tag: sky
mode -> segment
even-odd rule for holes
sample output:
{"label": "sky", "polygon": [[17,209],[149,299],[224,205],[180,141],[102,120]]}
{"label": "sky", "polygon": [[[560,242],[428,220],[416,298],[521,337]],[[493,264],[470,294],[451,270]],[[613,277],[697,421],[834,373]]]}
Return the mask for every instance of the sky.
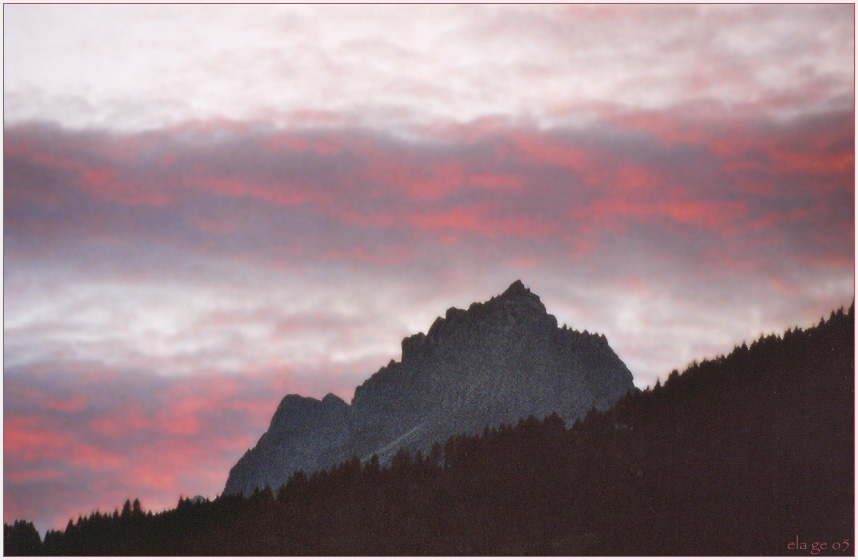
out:
{"label": "sky", "polygon": [[810,325],[854,299],[855,239],[854,5],[375,5],[137,5],[4,5],[3,246],[4,250],[3,521],[28,518],[43,532],[98,509],[111,512],[129,498],[155,511],[175,506],[180,496],[218,496],[231,467],[265,430],[281,398],[290,392],[317,398],[333,392],[349,402],[356,386],[392,359],[401,359],[401,338],[425,330],[450,307],[488,300],[519,278],[569,328],[603,333],[642,389],[695,360],[715,357],[762,335]]}

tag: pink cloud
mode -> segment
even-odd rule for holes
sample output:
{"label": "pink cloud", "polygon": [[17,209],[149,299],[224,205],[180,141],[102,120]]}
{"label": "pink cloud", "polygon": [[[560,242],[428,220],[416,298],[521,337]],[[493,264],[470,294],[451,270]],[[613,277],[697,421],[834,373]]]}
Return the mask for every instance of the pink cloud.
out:
{"label": "pink cloud", "polygon": [[594,163],[594,156],[585,149],[575,145],[571,145],[552,141],[539,134],[526,133],[513,135],[510,140],[524,161],[531,164],[546,164],[578,170],[586,169]]}
{"label": "pink cloud", "polygon": [[[323,260],[334,262],[340,262],[344,261],[362,263],[366,263],[379,266],[398,265],[413,261],[414,257],[414,252],[412,248],[407,246],[400,246],[379,248],[358,246],[346,249],[327,249],[319,256]],[[351,223],[365,223],[363,220]]]}
{"label": "pink cloud", "polygon": [[42,419],[37,415],[37,411],[33,410],[32,415],[13,417],[4,417],[3,436],[4,453],[10,453],[26,460],[30,460],[44,453],[55,454],[56,450],[65,446],[66,440],[61,432],[52,430],[42,426]]}
{"label": "pink cloud", "polygon": [[313,198],[311,190],[293,186],[287,182],[269,184],[257,183],[229,177],[213,177],[209,176],[191,180],[201,189],[207,192],[221,194],[233,197],[244,197],[280,205],[293,206],[304,204]]}
{"label": "pink cloud", "polygon": [[602,198],[586,208],[572,213],[573,217],[580,219],[593,219],[615,227],[624,228],[633,223],[656,223],[663,220],[716,233],[732,228],[734,222],[741,219],[744,209],[744,204],[740,202],[724,202],[714,201],[709,203],[702,201],[638,202],[628,200],[621,196]]}
{"label": "pink cloud", "polygon": [[131,458],[124,457],[113,451],[97,445],[85,444],[78,442],[70,441],[67,450],[69,454],[65,459],[69,464],[95,471],[100,471],[109,470],[118,471],[123,468],[129,463]]}
{"label": "pink cloud", "polygon": [[24,471],[18,471],[4,474],[4,479],[13,482],[19,483],[33,481],[42,481],[62,478],[66,474],[59,469],[49,468],[43,468]]}
{"label": "pink cloud", "polygon": [[113,201],[133,206],[142,205],[163,206],[173,203],[173,197],[168,193],[157,189],[155,185],[134,183],[126,181],[115,175],[114,169],[103,165],[103,167],[87,168],[81,169],[79,175],[80,186],[83,191],[108,201]]}
{"label": "pink cloud", "polygon": [[67,380],[47,385],[33,377],[23,377],[14,373],[6,376],[7,394],[25,395],[12,405],[7,402],[4,412],[5,505],[4,520],[25,517],[41,523],[39,530],[47,529],[45,511],[33,511],[25,498],[32,495],[34,488],[51,488],[50,524],[61,528],[69,518],[95,510],[110,511],[129,498],[139,497],[147,507],[162,508],[174,506],[179,496],[200,493],[212,496],[221,490],[230,467],[263,432],[282,395],[282,389],[271,390],[259,384],[261,377],[252,384],[227,376],[186,379],[137,378],[129,389],[127,378],[97,375],[97,381],[76,380],[78,395],[71,399],[65,397]]}
{"label": "pink cloud", "polygon": [[87,400],[80,396],[74,396],[74,397],[62,399],[57,399],[51,400],[45,403],[46,408],[53,410],[72,413],[81,411],[87,406]]}
{"label": "pink cloud", "polygon": [[89,427],[93,432],[109,438],[120,438],[132,432],[137,432],[157,428],[154,419],[147,414],[141,404],[134,402],[127,402],[122,408],[121,417],[117,418],[114,414],[99,416],[89,422]]}
{"label": "pink cloud", "polygon": [[504,264],[510,267],[515,268],[522,268],[526,269],[534,267],[541,263],[541,259],[529,257],[521,257],[523,258],[508,259],[504,261]]}
{"label": "pink cloud", "polygon": [[264,143],[265,147],[275,153],[288,152],[312,152],[321,155],[329,155],[337,153],[341,151],[342,147],[331,141],[320,139],[308,138],[283,132],[272,136]]}
{"label": "pink cloud", "polygon": [[[464,234],[492,238],[562,235],[568,228],[563,216],[575,216],[592,236],[598,231],[587,227],[588,215],[611,224],[611,218],[649,223],[654,215],[684,224],[715,228],[753,218],[753,212],[732,200],[738,197],[773,195],[781,190],[782,177],[802,176],[817,189],[848,189],[854,161],[852,131],[831,119],[824,127],[797,121],[794,128],[759,123],[693,119],[685,112],[606,113],[605,119],[617,145],[596,142],[601,129],[540,132],[521,128],[499,129],[484,125],[466,139],[429,145],[364,134],[265,132],[233,123],[206,123],[205,131],[226,127],[230,134],[214,144],[193,143],[203,123],[193,123],[188,132],[179,128],[139,138],[55,133],[50,143],[38,144],[19,131],[11,131],[6,158],[22,158],[40,167],[74,172],[81,191],[102,200],[145,205],[168,205],[181,213],[190,211],[192,198],[213,201],[220,196],[285,207],[301,206],[308,216],[346,226],[426,232],[443,241]],[[186,221],[202,234],[241,236],[248,225],[222,214],[210,215],[199,209]],[[694,177],[694,165],[674,155],[688,149],[704,149],[712,178]],[[380,258],[364,248],[329,246],[321,254],[351,255],[370,263]],[[574,197],[552,198],[543,176],[549,172]],[[627,151],[641,148],[641,131],[661,142],[646,147],[654,156],[643,160]],[[142,166],[154,153],[171,164],[153,176]],[[41,190],[58,202],[73,195]],[[13,199],[28,191],[12,187],[6,190]],[[538,221],[524,208],[535,205]],[[277,158],[264,158],[261,154],[274,150]]]}
{"label": "pink cloud", "polygon": [[[566,254],[595,255],[606,238],[642,228],[690,228],[700,235],[745,235],[765,227],[809,227],[808,217],[798,222],[796,208],[815,206],[830,210],[833,197],[851,195],[854,139],[839,115],[775,124],[752,120],[716,119],[704,111],[699,119],[687,108],[675,111],[636,112],[605,109],[603,123],[585,128],[539,130],[498,121],[482,122],[472,130],[452,129],[448,138],[404,141],[378,132],[346,130],[280,131],[229,122],[203,123],[137,136],[81,134],[57,130],[12,129],[9,133],[7,196],[11,239],[20,220],[31,219],[32,212],[16,213],[18,204],[63,205],[82,217],[94,212],[101,219],[72,221],[80,231],[66,232],[64,222],[30,223],[33,238],[53,235],[64,245],[79,239],[108,240],[118,248],[129,235],[144,236],[210,255],[254,260],[293,270],[310,261],[349,261],[356,265],[405,266],[434,243],[450,251],[470,243],[511,241],[563,243]],[[14,165],[18,161],[77,177],[65,190],[17,188]],[[99,208],[100,203],[142,204],[158,211],[139,221],[113,220],[111,207]],[[779,207],[772,209],[772,197],[779,197]],[[829,217],[826,228],[839,223]],[[48,137],[40,143],[30,136]]]}
{"label": "pink cloud", "polygon": [[190,220],[194,227],[203,233],[208,234],[221,235],[226,235],[235,232],[239,226],[236,223],[223,218],[216,219],[212,219],[196,216],[192,216]]}

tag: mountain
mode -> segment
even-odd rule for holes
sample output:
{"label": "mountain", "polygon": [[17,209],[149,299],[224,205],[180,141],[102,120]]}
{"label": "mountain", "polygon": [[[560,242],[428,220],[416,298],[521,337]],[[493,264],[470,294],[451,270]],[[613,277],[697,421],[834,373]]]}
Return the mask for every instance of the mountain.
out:
{"label": "mountain", "polygon": [[268,428],[253,449],[247,451],[230,472],[223,494],[251,495],[256,488],[280,488],[296,470],[311,474],[355,457],[368,461],[374,454],[385,465],[400,448],[424,452],[455,434],[473,434],[532,415],[540,419],[554,412],[570,424],[593,408],[604,411],[633,388],[631,373],[602,336],[558,327],[556,318],[548,313],[540,298],[517,280],[502,294],[482,303],[474,303],[466,310],[451,308],[434,322],[426,334],[419,333],[402,340],[402,359],[381,368],[356,389],[351,405],[331,394],[320,400],[288,394],[279,405]]}
{"label": "mountain", "polygon": [[650,389],[630,391],[607,411],[592,411],[569,427],[554,413],[540,421],[531,417],[469,436],[455,435],[427,456],[400,450],[388,466],[353,459],[308,476],[297,472],[279,492],[261,491],[250,496],[222,495],[214,500],[180,498],[177,508],[154,513],[126,504],[121,515],[96,513],[70,521],[64,531],[48,531],[42,544],[33,525],[24,521],[5,526],[4,553],[45,555],[358,556],[854,556],[855,467],[854,390],[854,304],[807,329],[793,329],[736,347],[727,355],[692,363],[682,374],[676,371]]}

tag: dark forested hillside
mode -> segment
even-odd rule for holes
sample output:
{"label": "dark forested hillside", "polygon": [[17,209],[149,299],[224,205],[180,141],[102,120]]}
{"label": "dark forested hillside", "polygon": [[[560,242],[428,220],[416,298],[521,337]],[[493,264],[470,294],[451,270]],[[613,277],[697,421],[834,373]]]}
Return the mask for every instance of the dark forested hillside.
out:
{"label": "dark forested hillside", "polygon": [[[854,304],[847,312],[839,311],[815,327],[764,338],[722,357],[692,365],[649,390],[632,392],[607,412],[594,412],[568,428],[556,414],[539,421],[533,417],[474,436],[456,436],[424,455],[399,451],[389,468],[354,459],[333,469],[306,476],[298,472],[277,493],[259,492],[250,498],[226,495],[211,502],[182,500],[176,509],[154,515],[127,504],[123,512],[70,521],[66,531],[48,533],[43,544],[21,549],[6,527],[6,552],[37,550],[44,554],[149,554],[476,555],[535,554],[588,555],[735,555],[854,554]],[[17,534],[30,535],[22,524]]]}

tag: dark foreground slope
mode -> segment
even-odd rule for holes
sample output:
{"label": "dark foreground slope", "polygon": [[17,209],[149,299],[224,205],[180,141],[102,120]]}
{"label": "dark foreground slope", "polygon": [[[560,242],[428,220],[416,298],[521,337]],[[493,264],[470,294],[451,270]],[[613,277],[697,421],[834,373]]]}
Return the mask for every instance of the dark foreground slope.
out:
{"label": "dark foreground slope", "polygon": [[809,555],[854,554],[854,306],[811,329],[767,337],[718,359],[692,365],[682,374],[672,373],[664,385],[629,395],[608,412],[594,412],[568,429],[557,415],[487,430],[482,435],[453,437],[427,455],[398,452],[389,468],[354,460],[309,477],[297,473],[278,493],[260,492],[250,498],[226,496],[209,503],[181,502],[175,510],[154,515],[131,509],[115,517],[98,515],[70,524],[66,531],[48,533],[43,550],[45,554],[178,554],[449,555],[557,554],[566,555]]}

